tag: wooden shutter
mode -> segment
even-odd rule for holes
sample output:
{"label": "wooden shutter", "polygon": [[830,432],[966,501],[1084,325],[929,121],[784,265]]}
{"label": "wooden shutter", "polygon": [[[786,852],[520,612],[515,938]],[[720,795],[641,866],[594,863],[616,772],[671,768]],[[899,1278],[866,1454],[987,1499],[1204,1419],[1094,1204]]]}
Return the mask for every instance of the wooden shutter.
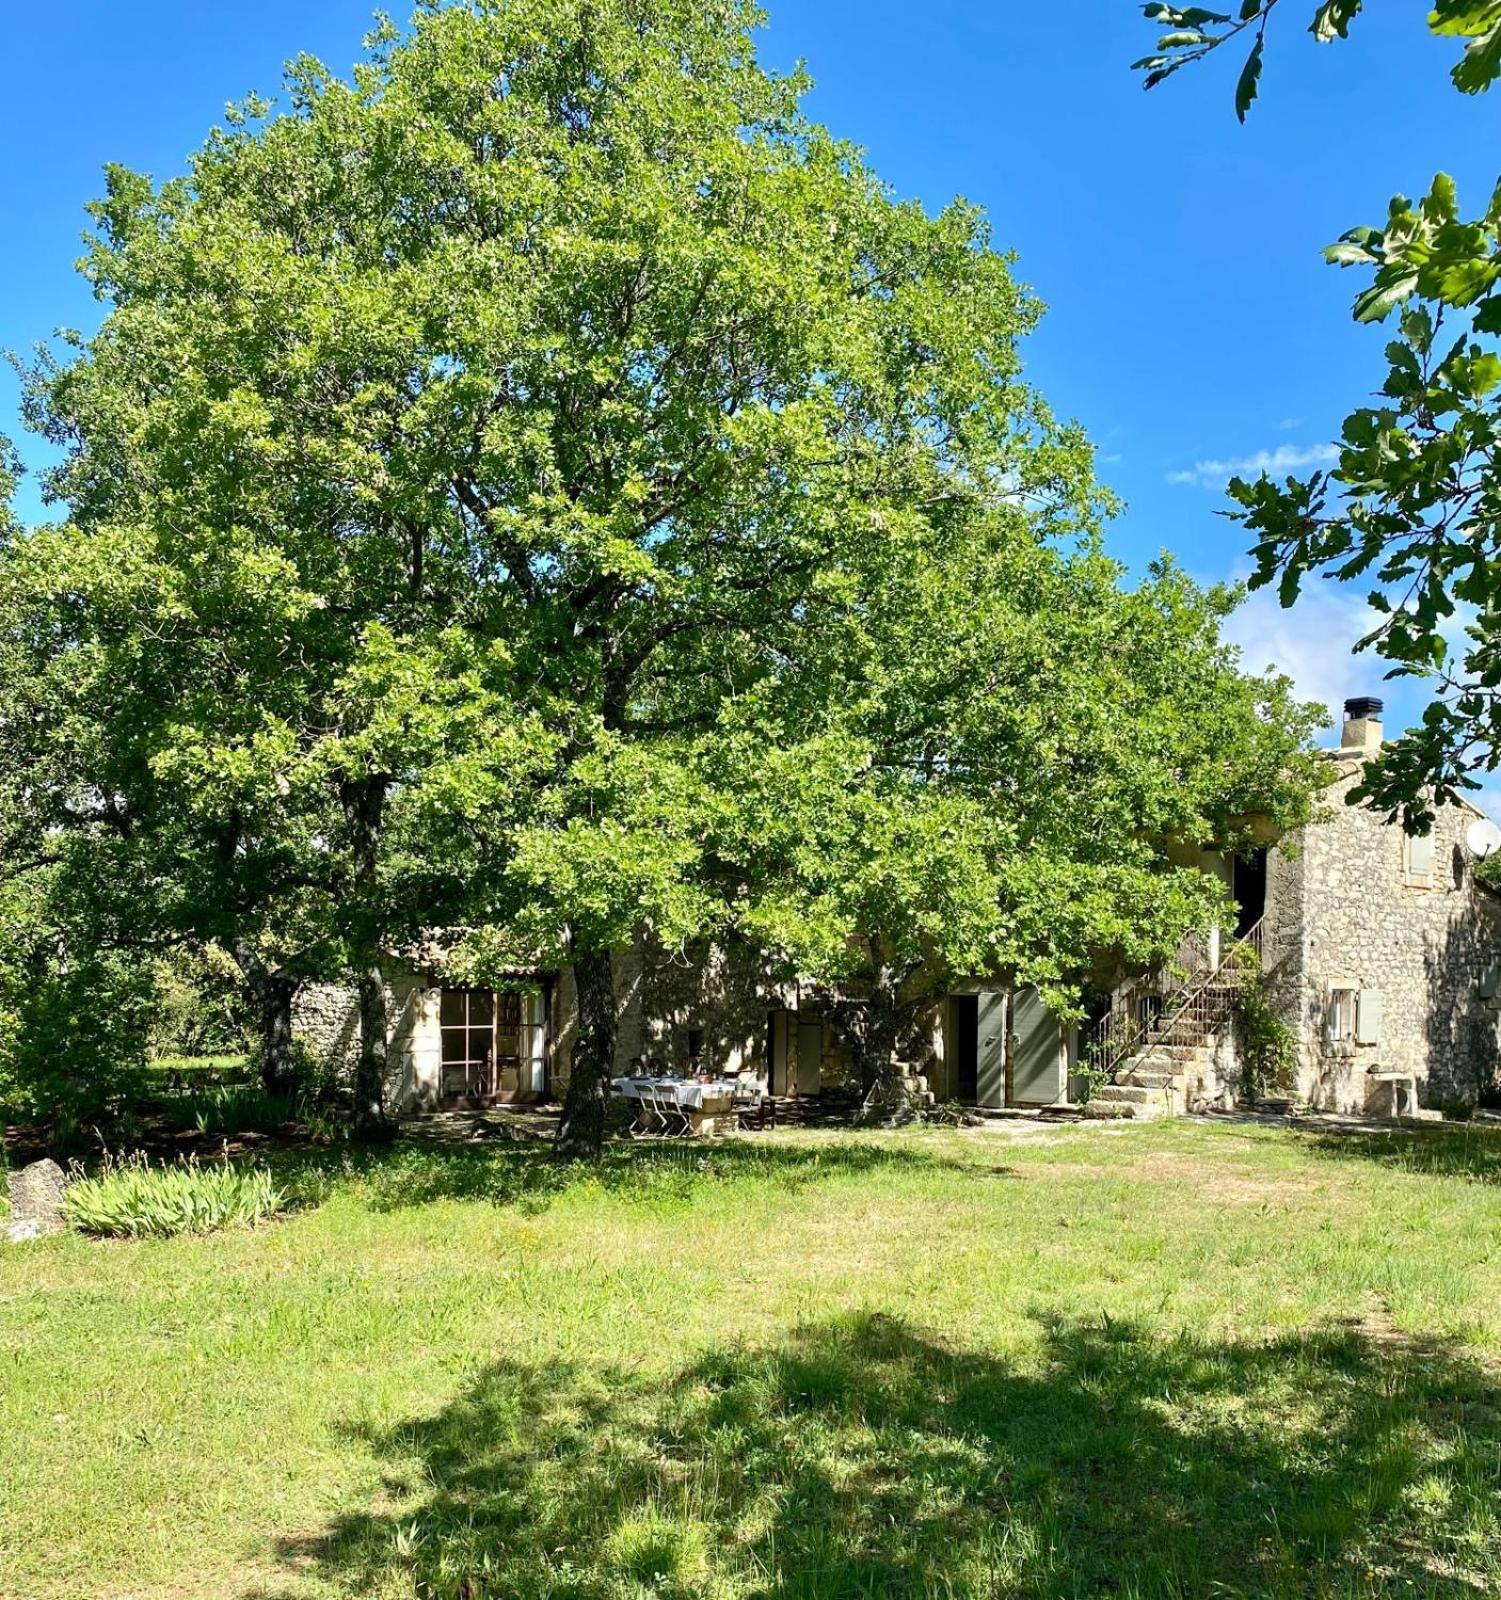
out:
{"label": "wooden shutter", "polygon": [[1434,839],[1431,833],[1424,836],[1410,836],[1407,840],[1408,870],[1409,876],[1421,878],[1431,878],[1434,860]]}
{"label": "wooden shutter", "polygon": [[1382,994],[1378,989],[1362,989],[1359,994],[1356,1027],[1356,1043],[1371,1045],[1380,1044],[1382,1025]]}

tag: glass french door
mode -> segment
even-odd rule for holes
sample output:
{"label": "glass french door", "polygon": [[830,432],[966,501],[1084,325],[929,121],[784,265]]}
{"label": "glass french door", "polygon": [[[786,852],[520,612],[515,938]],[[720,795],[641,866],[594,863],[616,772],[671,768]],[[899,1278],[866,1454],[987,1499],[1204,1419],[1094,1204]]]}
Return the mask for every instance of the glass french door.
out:
{"label": "glass french door", "polygon": [[445,989],[442,994],[440,1011],[442,1076],[441,1094],[445,1098],[490,1098],[496,1090],[496,1016],[495,997],[490,991],[474,989]]}
{"label": "glass french door", "polygon": [[537,996],[515,991],[444,988],[440,1005],[442,1076],[441,1096],[446,1100],[486,1100],[540,1095],[545,1089],[543,1003]]}

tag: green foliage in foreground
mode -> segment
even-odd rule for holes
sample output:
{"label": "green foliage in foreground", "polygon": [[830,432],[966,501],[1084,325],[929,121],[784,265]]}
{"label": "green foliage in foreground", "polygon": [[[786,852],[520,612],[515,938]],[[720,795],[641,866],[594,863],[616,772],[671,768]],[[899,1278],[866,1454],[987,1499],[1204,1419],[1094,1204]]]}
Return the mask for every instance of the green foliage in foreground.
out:
{"label": "green foliage in foreground", "polygon": [[1181,1124],[1118,1129],[920,1131],[858,1138],[801,1133],[695,1148],[611,1147],[600,1165],[562,1165],[525,1146],[415,1146],[277,1158],[277,1183],[318,1202],[272,1228],[102,1247],[74,1236],[0,1252],[0,1591],[10,1600],[111,1600],[152,1593],[180,1600],[416,1600],[1052,1600],[1113,1595],[1139,1600],[1464,1600],[1501,1590],[1501,1252],[1501,1133],[1480,1124],[1362,1137]]}
{"label": "green foliage in foreground", "polygon": [[[1133,64],[1150,90],[1185,66],[1198,62],[1223,46],[1239,41],[1250,45],[1235,86],[1235,109],[1242,122],[1259,91],[1268,27],[1282,0],[1242,0],[1234,15],[1202,7],[1179,7],[1158,1],[1143,6],[1145,18],[1163,29],[1154,52]],[[1461,58],[1451,71],[1451,80],[1459,91],[1472,94],[1486,90],[1501,72],[1501,0],[1434,0],[1426,21],[1434,35],[1465,41]],[[1348,37],[1350,26],[1363,8],[1364,0],[1317,0],[1308,31],[1322,44]]]}
{"label": "green foliage in foreground", "polygon": [[[1493,536],[1501,509],[1501,188],[1478,216],[1463,216],[1453,180],[1440,172],[1420,203],[1397,194],[1382,225],[1352,228],[1325,252],[1330,263],[1367,270],[1372,278],[1353,303],[1357,322],[1378,324],[1399,313],[1386,351],[1387,371],[1378,402],[1352,411],[1342,426],[1337,470],[1301,480],[1231,480],[1234,513],[1255,539],[1253,588],[1276,582],[1283,605],[1292,604],[1307,576],[1365,581],[1380,622],[1361,643],[1389,665],[1388,677],[1420,677],[1432,694],[1420,724],[1388,747],[1349,795],[1426,832],[1434,804],[1482,787],[1476,774],[1501,767],[1501,571]],[[1242,121],[1258,90],[1268,25],[1282,0],[1247,0],[1236,15],[1156,3],[1145,6],[1146,17],[1164,29],[1156,53],[1135,63],[1149,88],[1235,39],[1252,41],[1235,93]],[[1501,76],[1501,0],[1435,0],[1426,20],[1433,33],[1465,45],[1451,80],[1462,93],[1480,93]],[[1310,29],[1322,43],[1345,38],[1363,7],[1362,0],[1322,0]]]}
{"label": "green foliage in foreground", "polygon": [[252,1225],[283,1209],[284,1197],[267,1171],[234,1167],[229,1164],[201,1165],[196,1161],[154,1167],[143,1158],[108,1163],[98,1175],[77,1177],[65,1191],[64,1202],[69,1223],[80,1232],[103,1237],[163,1237]]}

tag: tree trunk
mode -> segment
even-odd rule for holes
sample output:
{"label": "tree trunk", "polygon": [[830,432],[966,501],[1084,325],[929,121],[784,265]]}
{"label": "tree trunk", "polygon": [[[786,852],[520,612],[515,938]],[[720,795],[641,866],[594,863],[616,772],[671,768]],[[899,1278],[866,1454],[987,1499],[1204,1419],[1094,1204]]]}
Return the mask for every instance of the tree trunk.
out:
{"label": "tree trunk", "polygon": [[234,951],[242,976],[243,987],[251,1007],[257,1034],[257,1066],[262,1085],[267,1094],[279,1095],[290,1092],[294,1081],[292,1015],[293,1002],[299,985],[296,979],[269,969],[256,953],[244,945]]}
{"label": "tree trunk", "polygon": [[577,992],[578,1023],[563,1111],[556,1144],[557,1154],[566,1157],[596,1157],[603,1147],[609,1083],[614,1061],[617,1019],[611,955],[607,952],[574,952],[572,964]]}
{"label": "tree trunk", "polygon": [[380,950],[382,925],[379,874],[379,848],[388,781],[382,776],[371,776],[345,785],[341,796],[350,831],[356,892],[350,929],[357,983],[360,1040],[354,1080],[353,1126],[356,1137],[369,1140],[389,1137],[394,1129],[386,1114],[384,1095],[387,1060],[386,1002]]}
{"label": "tree trunk", "polygon": [[292,1007],[298,985],[295,980],[281,974],[269,974],[262,988],[257,1010],[258,1032],[258,1066],[262,1085],[268,1094],[279,1095],[290,1093],[294,1085],[295,1074],[293,1056]]}
{"label": "tree trunk", "polygon": [[389,1135],[390,1125],[386,1115],[384,1097],[387,1056],[385,984],[379,962],[372,959],[359,973],[357,990],[360,1037],[354,1084],[354,1129],[357,1136],[366,1140]]}
{"label": "tree trunk", "polygon": [[902,974],[883,961],[877,965],[868,1002],[861,1010],[863,1016],[854,1037],[855,1053],[865,1094],[861,1119],[874,1122],[899,1123],[913,1120],[922,1110],[908,1088],[902,1053],[911,1045],[917,1008],[901,1001]]}

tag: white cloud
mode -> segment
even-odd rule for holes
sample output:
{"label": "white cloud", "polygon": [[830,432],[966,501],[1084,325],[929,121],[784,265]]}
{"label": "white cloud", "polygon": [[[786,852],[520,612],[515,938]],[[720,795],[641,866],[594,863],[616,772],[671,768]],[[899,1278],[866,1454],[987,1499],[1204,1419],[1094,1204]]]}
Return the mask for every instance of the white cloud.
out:
{"label": "white cloud", "polygon": [[1270,667],[1291,677],[1300,698],[1324,704],[1334,719],[1346,698],[1365,693],[1383,694],[1382,663],[1372,654],[1353,655],[1355,643],[1379,624],[1380,617],[1359,594],[1327,582],[1308,586],[1292,609],[1281,608],[1275,590],[1259,590],[1249,595],[1242,607],[1229,618],[1224,631],[1228,641],[1241,647],[1246,668],[1257,673]]}
{"label": "white cloud", "polygon": [[1311,446],[1280,445],[1273,450],[1262,449],[1250,455],[1222,460],[1200,460],[1190,469],[1180,469],[1166,473],[1166,481],[1171,484],[1221,488],[1234,476],[1282,475],[1310,467],[1329,465],[1338,459],[1338,448],[1330,444]]}
{"label": "white cloud", "polygon": [[[1413,681],[1386,682],[1384,676],[1387,664],[1372,651],[1354,654],[1355,643],[1379,625],[1382,616],[1367,604],[1360,592],[1330,581],[1310,581],[1292,608],[1282,609],[1274,589],[1253,591],[1226,623],[1223,636],[1241,649],[1245,668],[1256,673],[1271,668],[1292,678],[1298,697],[1324,705],[1336,732],[1345,698],[1371,694],[1386,699],[1385,734],[1391,739],[1416,720],[1426,699],[1425,687]],[[1482,787],[1469,797],[1475,805],[1501,821],[1501,773],[1476,773]],[[1457,615],[1444,630],[1453,646],[1462,647],[1460,634],[1468,615]],[[1318,742],[1332,744],[1338,741],[1327,732]],[[1246,572],[1242,568],[1234,577],[1242,582]]]}

